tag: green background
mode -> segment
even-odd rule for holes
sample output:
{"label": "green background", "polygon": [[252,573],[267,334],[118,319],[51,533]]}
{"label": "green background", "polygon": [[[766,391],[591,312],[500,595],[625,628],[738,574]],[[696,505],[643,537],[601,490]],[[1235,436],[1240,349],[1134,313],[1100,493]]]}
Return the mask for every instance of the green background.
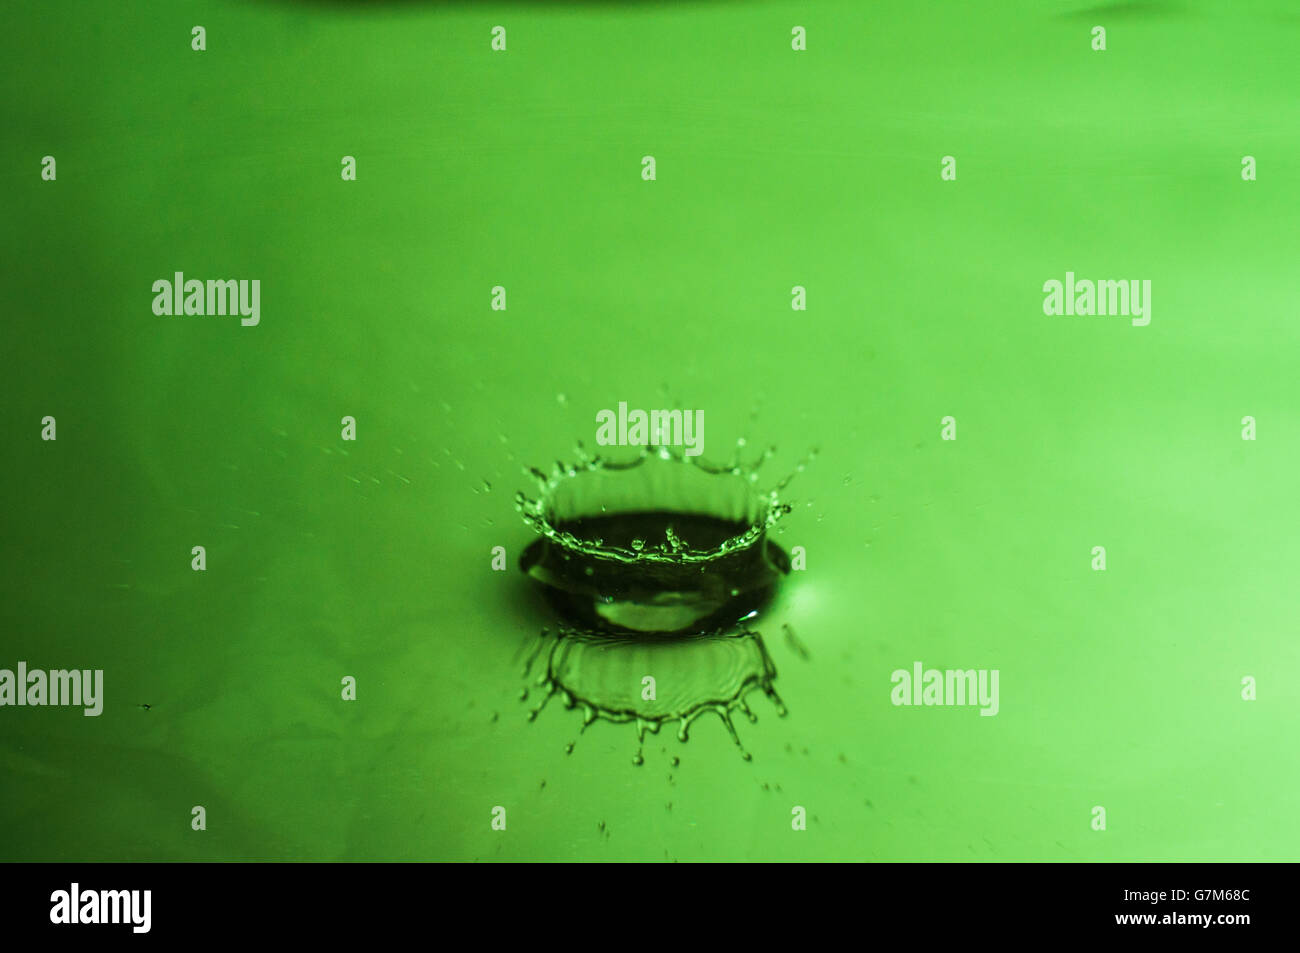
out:
{"label": "green background", "polygon": [[[574,859],[1256,860],[1296,858],[1298,470],[1299,18],[1291,4],[847,2],[622,4],[42,3],[12,11],[0,39],[4,441],[0,667],[104,668],[106,710],[0,708],[0,857],[11,860]],[[737,438],[780,448],[766,475],[782,477],[814,446],[820,455],[793,483],[781,545],[806,547],[809,563],[763,620],[788,718],[756,695],[757,725],[739,724],[751,764],[707,716],[683,746],[666,730],[633,767],[634,730],[602,722],[578,737],[579,715],[554,704],[527,724],[518,653],[547,618],[512,564],[531,536],[512,507],[526,465],[545,467],[594,435],[595,412],[619,403],[704,409],[706,457],[726,457]],[[1001,712],[891,706],[889,674],[913,664],[1001,671]],[[179,269],[194,278],[260,278],[262,322],[154,316],[151,283]],[[1041,285],[1070,269],[1080,277],[1152,280],[1152,321],[1043,315]],[[779,635],[785,622],[810,650],[806,662]],[[490,571],[494,545],[508,548],[511,572]],[[207,572],[190,571],[191,546],[207,547]],[[1259,181],[1241,180],[1242,155],[1258,158]],[[791,26],[807,27],[808,51],[791,51]],[[357,157],[358,181],[341,181],[341,156]],[[508,311],[489,309],[492,286],[507,287]],[[357,677],[357,701],[339,700],[342,676]],[[808,288],[808,311],[791,311],[792,286]],[[508,28],[507,52],[489,49],[495,24]],[[190,830],[191,806],[207,808],[208,830]],[[358,420],[356,443],[339,439],[344,414]],[[58,441],[39,439],[44,415],[57,417]],[[657,181],[641,180],[641,156],[657,157]],[[957,418],[957,441],[939,440],[944,415]],[[957,180],[940,180],[942,156],[957,157]],[[194,24],[207,28],[207,51],[190,50]],[[1107,27],[1107,51],[1091,50],[1092,26]],[[808,830],[791,830],[792,806],[808,809]],[[508,809],[507,831],[490,830],[494,805]],[[57,181],[40,180],[45,154],[57,157]],[[1107,808],[1107,831],[1091,830],[1092,806]],[[1242,416],[1258,420],[1258,440],[1241,440]],[[1090,570],[1095,545],[1107,547],[1107,571]],[[1258,701],[1240,699],[1246,675],[1258,679]]]}

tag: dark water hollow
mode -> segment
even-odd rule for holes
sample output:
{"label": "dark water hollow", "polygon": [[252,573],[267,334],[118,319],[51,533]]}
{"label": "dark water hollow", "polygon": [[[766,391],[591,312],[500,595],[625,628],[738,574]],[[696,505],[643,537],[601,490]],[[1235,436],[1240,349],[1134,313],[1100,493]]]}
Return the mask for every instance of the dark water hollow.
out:
{"label": "dark water hollow", "polygon": [[768,604],[791,564],[785,551],[766,536],[766,530],[778,515],[771,501],[755,491],[749,475],[738,469],[711,469],[680,458],[651,453],[631,466],[576,469],[550,482],[525,516],[542,534],[521,555],[520,569],[538,584],[564,623],[596,631],[668,635],[716,631],[752,618]]}
{"label": "dark water hollow", "polygon": [[[521,556],[521,569],[542,586],[543,593],[560,616],[570,624],[590,629],[653,634],[674,634],[713,631],[754,617],[771,601],[780,577],[789,571],[788,555],[766,537],[747,547],[704,562],[624,562],[617,559],[594,557],[542,537],[529,546]],[[705,515],[654,511],[590,518],[576,524],[559,524],[565,532],[598,532],[603,539],[645,539],[670,529],[693,544],[697,539],[735,536],[746,528]]]}

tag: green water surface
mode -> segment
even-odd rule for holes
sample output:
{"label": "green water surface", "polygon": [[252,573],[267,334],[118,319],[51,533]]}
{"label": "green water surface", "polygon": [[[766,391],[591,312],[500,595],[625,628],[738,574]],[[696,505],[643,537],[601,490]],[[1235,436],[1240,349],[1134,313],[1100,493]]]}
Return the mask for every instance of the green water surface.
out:
{"label": "green water surface", "polygon": [[[0,666],[104,669],[105,711],[0,707],[0,860],[1283,860],[1296,858],[1300,388],[1296,370],[1300,243],[1300,17],[1289,3],[765,2],[429,4],[48,2],[10,11],[0,38],[4,437]],[[513,509],[524,466],[548,467],[618,405],[704,409],[706,456],[776,444],[764,475],[781,479],[815,446],[817,459],[790,484],[779,545],[807,556],[763,619],[787,718],[758,696],[739,726],[751,763],[706,716],[683,746],[665,729],[634,767],[635,731],[550,706],[530,725],[520,672],[525,644],[550,617],[514,564],[533,536]],[[261,319],[155,316],[151,285],[174,274],[261,280]],[[891,672],[924,666],[1000,671],[1000,711],[891,705]],[[1042,283],[1066,275],[1152,281],[1151,318],[1045,316]],[[490,50],[494,25],[508,28],[506,52]],[[57,441],[39,439],[44,416],[57,418]],[[790,49],[794,25],[807,28],[807,51]],[[356,157],[357,181],[340,178],[342,156]],[[1242,181],[1244,155],[1257,158],[1258,181]]]}

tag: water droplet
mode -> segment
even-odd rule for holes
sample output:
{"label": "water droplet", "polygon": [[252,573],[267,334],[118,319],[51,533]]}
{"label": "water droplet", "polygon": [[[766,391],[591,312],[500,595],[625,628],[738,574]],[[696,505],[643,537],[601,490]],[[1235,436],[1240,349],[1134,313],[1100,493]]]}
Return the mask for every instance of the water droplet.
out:
{"label": "water droplet", "polygon": [[[579,453],[579,464],[555,463],[549,474],[528,470],[541,491],[535,499],[519,493],[515,502],[524,520],[540,534],[519,560],[522,570],[540,585],[564,621],[555,633],[544,632],[532,658],[543,658],[546,698],[559,693],[568,707],[583,706],[583,729],[597,719],[635,724],[638,744],[633,764],[644,765],[641,741],[665,724],[676,724],[678,741],[687,742],[692,723],[707,711],[717,715],[745,761],[752,760],[736,733],[731,714],[739,710],[750,723],[757,719],[745,698],[759,689],[783,716],[786,709],[773,686],[777,671],[758,632],[740,626],[758,615],[790,568],[788,555],[767,534],[793,508],[778,497],[787,480],[763,492],[755,484],[757,465],[715,467],[664,448],[645,447],[634,461],[614,464]],[[627,673],[654,673],[660,685],[672,685],[672,691],[643,699],[641,680]]]}
{"label": "water droplet", "polygon": [[[549,477],[531,470],[542,491],[535,500],[521,493],[515,499],[520,515],[542,536],[524,551],[520,564],[570,622],[584,627],[644,632],[700,632],[745,619],[770,597],[779,579],[789,571],[789,556],[767,534],[790,509],[773,492],[761,494],[746,480],[679,455],[664,461],[645,453],[632,463],[613,466],[595,459],[577,470],[558,462]],[[674,502],[674,510],[662,509],[664,499]]]}

